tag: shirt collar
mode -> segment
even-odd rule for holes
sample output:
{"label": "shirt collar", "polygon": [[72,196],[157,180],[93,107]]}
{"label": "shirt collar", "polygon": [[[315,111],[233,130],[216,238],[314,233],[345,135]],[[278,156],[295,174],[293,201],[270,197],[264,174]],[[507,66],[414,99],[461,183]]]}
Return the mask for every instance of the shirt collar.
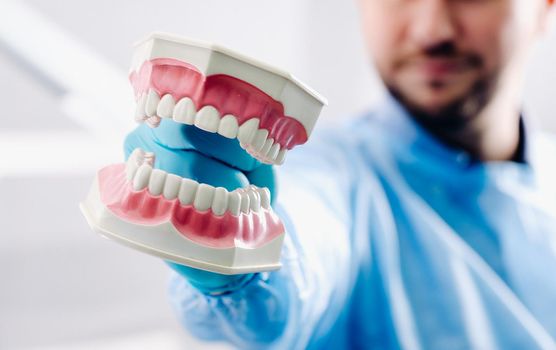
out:
{"label": "shirt collar", "polygon": [[490,162],[481,162],[475,158],[465,150],[452,147],[445,144],[418,123],[414,119],[404,107],[391,95],[387,95],[384,100],[380,103],[379,108],[380,113],[377,113],[377,117],[383,125],[398,136],[399,142],[413,149],[424,151],[431,156],[445,162],[450,163],[457,167],[468,167],[474,165],[481,164],[486,165],[494,163],[500,164],[500,163],[525,165],[530,166],[531,157],[529,144],[530,136],[529,130],[523,117],[520,118],[520,142],[518,158],[518,162],[514,161]]}

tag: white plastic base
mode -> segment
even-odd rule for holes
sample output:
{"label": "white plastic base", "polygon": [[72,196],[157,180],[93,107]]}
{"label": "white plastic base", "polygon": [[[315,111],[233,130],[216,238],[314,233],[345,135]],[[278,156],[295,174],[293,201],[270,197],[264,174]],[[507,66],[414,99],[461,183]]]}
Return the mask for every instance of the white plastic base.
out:
{"label": "white plastic base", "polygon": [[229,275],[268,271],[279,269],[281,265],[279,260],[284,236],[283,233],[261,247],[255,248],[232,247],[228,248],[215,248],[202,245],[187,238],[178,231],[171,222],[166,222],[156,225],[144,225],[127,222],[114,215],[101,201],[96,177],[87,199],[80,203],[80,208],[92,229],[103,236],[143,252],[184,265],[212,272]]}

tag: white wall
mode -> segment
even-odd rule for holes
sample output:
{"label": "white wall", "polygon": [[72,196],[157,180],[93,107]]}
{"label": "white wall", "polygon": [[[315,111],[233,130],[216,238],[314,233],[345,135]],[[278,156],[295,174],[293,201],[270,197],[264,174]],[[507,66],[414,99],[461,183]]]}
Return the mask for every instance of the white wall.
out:
{"label": "white wall", "polygon": [[[355,0],[284,0],[277,2],[254,0],[229,1],[223,0],[183,1],[119,1],[116,8],[113,1],[103,0],[85,3],[60,0],[48,1],[28,0],[37,8],[96,50],[122,70],[127,70],[130,57],[131,43],[153,30],[161,30],[220,43],[279,66],[290,71],[328,98],[329,106],[323,112],[323,118],[335,119],[350,116],[363,110],[382,93],[374,72],[368,61],[359,29],[359,20]],[[551,113],[556,104],[547,85],[556,82],[556,29],[553,25],[533,56],[525,97],[528,107],[532,108],[543,124],[556,127],[556,122],[551,121]]]}

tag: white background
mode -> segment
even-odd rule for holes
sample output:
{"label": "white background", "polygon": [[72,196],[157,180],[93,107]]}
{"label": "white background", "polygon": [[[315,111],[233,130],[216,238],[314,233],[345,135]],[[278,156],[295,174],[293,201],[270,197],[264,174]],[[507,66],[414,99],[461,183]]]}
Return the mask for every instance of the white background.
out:
{"label": "white background", "polygon": [[[78,210],[77,203],[84,198],[96,169],[108,163],[122,160],[121,142],[126,132],[131,131],[133,105],[126,75],[131,55],[131,44],[155,29],[216,42],[289,70],[329,99],[329,107],[324,111],[322,123],[340,121],[363,111],[380,96],[381,89],[364,53],[355,3],[347,0],[295,0],[269,1],[258,0],[146,1],[96,1],[30,0],[17,2],[1,0],[0,8],[0,240],[0,349],[43,348],[137,349],[146,348],[179,349],[197,343],[181,329],[173,315],[166,298],[167,269],[159,260],[100,238],[91,232]],[[538,46],[530,66],[525,95],[527,109],[544,128],[556,130],[554,87],[556,83],[556,34],[553,29]]]}

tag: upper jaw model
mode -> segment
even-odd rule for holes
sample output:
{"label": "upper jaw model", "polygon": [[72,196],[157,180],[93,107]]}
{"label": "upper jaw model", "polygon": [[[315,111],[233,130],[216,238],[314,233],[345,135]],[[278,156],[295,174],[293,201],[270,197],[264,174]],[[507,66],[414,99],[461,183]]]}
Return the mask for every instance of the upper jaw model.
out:
{"label": "upper jaw model", "polygon": [[[218,273],[231,274],[272,270],[280,267],[280,253],[285,229],[272,208],[269,188],[251,185],[233,190],[202,183],[154,168],[155,153],[137,148],[129,156],[126,164],[110,165],[100,170],[86,200],[81,203],[81,209],[93,229],[105,236],[145,252],[182,264]],[[131,67],[130,80],[134,90],[137,105],[135,119],[154,128],[158,127],[162,119],[168,119],[231,139],[237,139],[241,147],[261,163],[278,165],[283,163],[287,151],[307,141],[325,102],[323,98],[287,73],[219,46],[180,38],[166,34],[154,33],[136,45]]]}
{"label": "upper jaw model", "polygon": [[261,162],[280,165],[284,160],[286,152],[296,146],[306,142],[326,101],[290,74],[219,46],[184,39],[162,34],[153,34],[137,44],[132,61],[130,80],[134,90],[137,103],[135,120],[144,121],[155,128],[163,118],[172,119],[176,122],[195,126],[209,132],[217,133],[227,138],[237,138],[244,149]]}

